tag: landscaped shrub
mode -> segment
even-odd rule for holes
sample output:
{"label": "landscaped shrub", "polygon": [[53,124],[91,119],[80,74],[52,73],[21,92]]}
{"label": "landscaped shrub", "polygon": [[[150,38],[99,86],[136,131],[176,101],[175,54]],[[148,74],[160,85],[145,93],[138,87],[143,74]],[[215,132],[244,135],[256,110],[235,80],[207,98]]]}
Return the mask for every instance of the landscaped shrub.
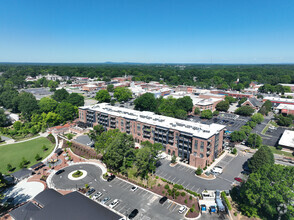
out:
{"label": "landscaped shrub", "polygon": [[196,175],[201,175],[203,171],[199,166],[196,171],[195,170]]}
{"label": "landscaped shrub", "polygon": [[180,190],[185,188],[183,186],[178,184],[174,184],[174,188],[179,189]]}
{"label": "landscaped shrub", "polygon": [[237,149],[235,148],[233,148],[232,153],[232,154],[236,155],[234,154],[237,154]]}
{"label": "landscaped shrub", "polygon": [[45,145],[42,146],[43,151],[47,151],[48,149],[49,148]]}
{"label": "landscaped shrub", "polygon": [[192,200],[192,196],[190,194],[189,199]]}
{"label": "landscaped shrub", "polygon": [[232,207],[227,197],[225,192],[223,192],[225,191],[221,192],[221,195],[227,206],[229,210],[232,210]]}
{"label": "landscaped shrub", "polygon": [[159,177],[157,176],[154,178],[159,179]]}
{"label": "landscaped shrub", "polygon": [[162,185],[158,183],[158,187],[160,187]]}
{"label": "landscaped shrub", "polygon": [[176,197],[180,195],[180,192],[176,191],[175,194]]}
{"label": "landscaped shrub", "polygon": [[185,199],[184,203],[187,204],[187,199]]}
{"label": "landscaped shrub", "polygon": [[162,194],[165,194],[165,191],[163,189]]}
{"label": "landscaped shrub", "polygon": [[47,137],[47,138],[51,143],[55,144],[56,143],[55,138],[52,134],[49,134]]}
{"label": "landscaped shrub", "polygon": [[168,182],[166,179],[162,178],[160,179],[164,182]]}
{"label": "landscaped shrub", "polygon": [[167,183],[164,187],[165,189],[169,189],[169,185]]}
{"label": "landscaped shrub", "polygon": [[282,146],[279,146],[279,145],[275,148],[278,150],[282,150]]}
{"label": "landscaped shrub", "polygon": [[185,192],[181,192],[181,196],[183,197],[187,194]]}
{"label": "landscaped shrub", "polygon": [[37,153],[35,157],[36,161],[38,161],[42,159],[42,157],[38,154]]}

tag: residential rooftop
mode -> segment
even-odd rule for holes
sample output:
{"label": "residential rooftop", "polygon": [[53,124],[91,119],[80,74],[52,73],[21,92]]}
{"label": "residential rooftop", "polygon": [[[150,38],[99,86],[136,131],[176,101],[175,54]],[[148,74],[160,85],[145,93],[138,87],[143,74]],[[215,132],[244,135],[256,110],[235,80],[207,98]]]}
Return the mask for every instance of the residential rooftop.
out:
{"label": "residential rooftop", "polygon": [[194,136],[202,138],[207,139],[220,131],[225,128],[225,125],[215,124],[214,123],[209,125],[196,122],[187,121],[165,116],[156,114],[152,112],[134,110],[110,105],[106,103],[101,103],[92,106],[88,106],[80,107],[80,109],[87,110],[91,110],[96,111],[115,116],[137,121],[148,124],[153,125],[159,126],[164,128],[168,128],[176,130],[187,133]]}

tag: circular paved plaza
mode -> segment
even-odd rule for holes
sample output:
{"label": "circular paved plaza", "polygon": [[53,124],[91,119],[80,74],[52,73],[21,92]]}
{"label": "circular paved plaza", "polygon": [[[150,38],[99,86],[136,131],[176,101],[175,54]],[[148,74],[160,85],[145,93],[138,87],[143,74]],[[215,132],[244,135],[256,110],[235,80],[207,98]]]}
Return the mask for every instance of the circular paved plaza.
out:
{"label": "circular paved plaza", "polygon": [[[97,182],[97,183],[101,181],[102,170],[97,166],[92,164],[76,164],[63,168],[61,168],[65,171],[58,175],[54,174],[51,180],[51,182],[54,186],[54,187],[58,189],[62,189],[66,190],[73,189],[81,188],[85,186],[85,184],[91,184]],[[86,175],[85,176],[84,174],[82,178],[69,178],[69,175],[78,170],[84,170]]]}

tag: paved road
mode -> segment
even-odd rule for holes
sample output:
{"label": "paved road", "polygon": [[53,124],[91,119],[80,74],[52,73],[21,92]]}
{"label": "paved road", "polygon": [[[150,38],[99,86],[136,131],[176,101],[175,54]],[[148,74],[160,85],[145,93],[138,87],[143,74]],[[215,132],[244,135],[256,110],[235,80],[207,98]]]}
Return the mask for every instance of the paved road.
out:
{"label": "paved road", "polygon": [[[113,209],[124,215],[128,214],[135,208],[139,210],[139,214],[133,219],[137,220],[142,219],[149,220],[147,219],[177,220],[184,219],[184,215],[177,214],[180,207],[181,206],[169,200],[162,205],[159,204],[160,196],[156,195],[151,192],[144,189],[138,188],[138,190],[134,192],[129,191],[133,185],[118,178],[116,178],[110,182],[103,181],[100,177],[102,172],[99,168],[94,165],[88,164],[84,164],[80,165],[74,165],[64,168],[65,172],[59,175],[53,175],[52,181],[55,187],[59,189],[74,189],[79,187],[83,187],[86,183],[93,187],[98,191],[102,192],[104,194],[98,199],[101,200],[106,197],[110,197],[112,199],[105,204],[108,205],[115,199],[119,199],[120,203]],[[78,169],[85,170],[88,172],[87,176],[80,180],[68,180],[68,174],[73,171]]]}
{"label": "paved road", "polygon": [[209,190],[217,190],[215,189],[224,190],[228,190],[232,187],[230,186],[235,183],[234,178],[240,176],[240,172],[244,169],[242,167],[247,159],[253,155],[248,153],[239,152],[239,155],[236,157],[230,155],[226,155],[217,165],[222,166],[223,168],[223,174],[219,175],[213,180],[206,180],[195,176],[195,169],[190,168],[180,164],[178,164],[174,167],[169,167],[170,161],[164,159],[160,161],[161,165],[157,168],[156,173],[157,175],[174,183],[182,185],[186,188],[199,193],[206,189]]}

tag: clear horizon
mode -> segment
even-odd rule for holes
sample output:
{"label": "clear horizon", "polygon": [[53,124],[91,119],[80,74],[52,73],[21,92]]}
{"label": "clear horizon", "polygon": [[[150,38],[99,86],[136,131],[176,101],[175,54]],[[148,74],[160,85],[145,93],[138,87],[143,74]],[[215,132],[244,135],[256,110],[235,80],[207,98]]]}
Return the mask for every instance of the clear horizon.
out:
{"label": "clear horizon", "polygon": [[290,0],[284,0],[282,4],[276,0],[242,1],[228,0],[224,1],[212,0],[203,2],[188,0],[179,1],[171,0],[164,0],[160,1],[150,0],[135,1],[113,0],[86,1],[70,0],[58,1],[16,0],[1,2],[0,27],[0,63],[103,63],[107,62],[120,63],[167,64],[294,64],[294,2]]}

